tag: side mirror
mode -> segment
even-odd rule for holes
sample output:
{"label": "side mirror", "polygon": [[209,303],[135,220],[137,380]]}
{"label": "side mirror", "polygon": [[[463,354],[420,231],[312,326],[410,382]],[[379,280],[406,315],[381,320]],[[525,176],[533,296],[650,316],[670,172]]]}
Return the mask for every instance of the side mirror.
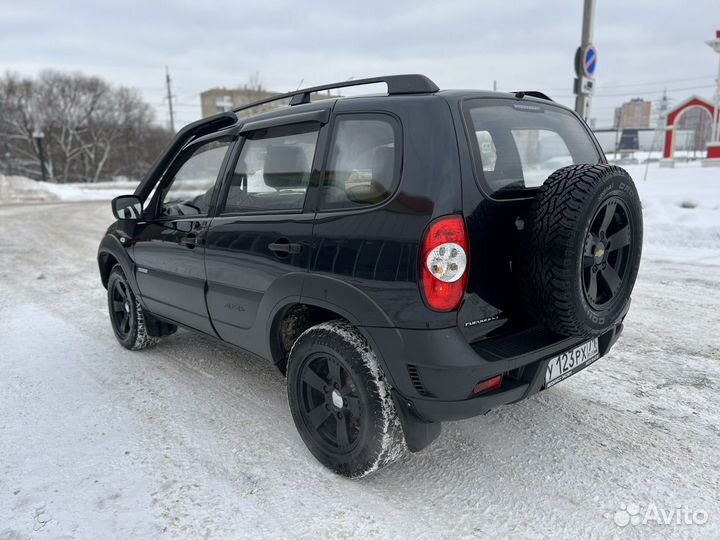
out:
{"label": "side mirror", "polygon": [[114,216],[119,220],[126,220],[137,221],[141,219],[143,215],[142,201],[136,195],[123,195],[113,199],[111,203]]}

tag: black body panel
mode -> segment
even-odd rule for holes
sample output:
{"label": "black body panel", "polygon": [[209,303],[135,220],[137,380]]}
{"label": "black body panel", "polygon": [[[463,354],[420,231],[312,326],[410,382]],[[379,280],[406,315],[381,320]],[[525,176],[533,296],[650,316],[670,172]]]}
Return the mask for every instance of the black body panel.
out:
{"label": "black body panel", "polygon": [[[258,313],[268,290],[278,285],[281,278],[289,274],[297,274],[298,279],[291,282],[297,296],[301,295],[302,279],[307,269],[311,250],[313,218],[312,214],[289,214],[285,215],[259,215],[215,218],[207,236],[206,258],[207,276],[207,307],[218,334],[222,339],[235,345],[248,348],[253,352],[260,353],[262,349],[259,342],[267,321],[258,320]],[[298,253],[274,252],[269,247],[274,243],[298,245]]]}
{"label": "black body panel", "polygon": [[[402,130],[403,156],[399,188],[386,202],[360,209],[319,212],[315,220],[313,254],[310,264],[311,275],[326,276],[346,282],[383,310],[387,323],[372,319],[364,320],[358,315],[360,325],[385,325],[409,328],[442,328],[456,325],[456,313],[434,313],[424,305],[417,282],[419,244],[427,224],[436,217],[461,212],[460,170],[451,114],[447,104],[442,98],[430,95],[382,98],[357,98],[338,101],[333,114],[377,113],[390,115],[398,121]],[[321,284],[318,289],[308,287],[303,293],[303,297],[322,299],[324,294]]]}
{"label": "black body panel", "polygon": [[209,319],[205,301],[205,248],[202,244],[210,218],[185,218],[148,222],[141,226],[134,239],[133,255],[136,263],[136,278],[139,292],[147,309],[157,315],[214,336],[215,332]]}

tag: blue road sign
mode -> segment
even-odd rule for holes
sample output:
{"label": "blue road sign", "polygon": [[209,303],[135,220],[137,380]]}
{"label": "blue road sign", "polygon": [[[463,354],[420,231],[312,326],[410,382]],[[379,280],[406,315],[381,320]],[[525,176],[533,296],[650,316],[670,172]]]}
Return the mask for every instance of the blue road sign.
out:
{"label": "blue road sign", "polygon": [[597,61],[597,52],[594,46],[588,45],[583,54],[583,63],[582,65],[584,73],[588,78],[593,78],[596,69]]}

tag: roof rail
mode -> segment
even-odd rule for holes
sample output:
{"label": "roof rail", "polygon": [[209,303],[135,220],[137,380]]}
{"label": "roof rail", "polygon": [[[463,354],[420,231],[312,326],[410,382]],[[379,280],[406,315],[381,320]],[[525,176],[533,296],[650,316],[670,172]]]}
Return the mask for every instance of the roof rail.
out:
{"label": "roof rail", "polygon": [[232,110],[237,112],[275,101],[291,98],[290,106],[308,103],[310,102],[310,94],[321,91],[349,87],[380,83],[387,84],[389,95],[420,93],[433,93],[439,90],[436,84],[426,76],[419,74],[404,74],[343,81],[335,83],[311,87],[273,96],[247,104]]}
{"label": "roof rail", "polygon": [[534,91],[518,91],[513,93],[518,99],[522,99],[524,96],[528,96],[546,100],[550,101],[554,101],[550,97],[543,93],[538,91]]}

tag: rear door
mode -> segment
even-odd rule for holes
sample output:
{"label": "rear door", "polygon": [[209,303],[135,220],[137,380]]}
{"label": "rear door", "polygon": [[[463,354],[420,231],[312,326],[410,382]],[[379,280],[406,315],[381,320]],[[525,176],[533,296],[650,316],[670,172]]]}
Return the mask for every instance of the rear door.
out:
{"label": "rear door", "polygon": [[300,294],[303,277],[307,271],[310,253],[314,213],[305,207],[306,197],[313,173],[319,166],[316,152],[322,129],[321,121],[313,121],[263,127],[244,133],[232,160],[215,216],[208,231],[206,249],[207,287],[207,305],[214,327],[222,339],[252,351],[259,351],[265,338],[265,318],[258,318],[258,312],[270,289],[284,278],[288,294]]}
{"label": "rear door", "polygon": [[210,220],[209,214],[217,182],[221,175],[231,142],[231,138],[209,136],[194,142],[179,153],[161,180],[148,208],[151,217],[147,222],[140,224],[134,242],[134,252],[137,283],[145,304],[151,312],[184,325],[214,335],[207,312],[204,294],[206,277],[205,273],[203,240]]}
{"label": "rear door", "polygon": [[522,270],[518,262],[523,249],[522,241],[528,207],[538,188],[555,170],[572,164],[597,163],[603,158],[589,130],[573,112],[553,104],[536,100],[504,98],[479,98],[466,100],[462,105],[463,117],[457,126],[466,125],[466,132],[458,135],[468,141],[466,168],[463,173],[463,204],[468,232],[470,252],[469,276],[464,303],[458,315],[458,325],[470,341],[475,341],[506,325],[515,330],[535,324],[528,316],[526,303],[522,296]]}

